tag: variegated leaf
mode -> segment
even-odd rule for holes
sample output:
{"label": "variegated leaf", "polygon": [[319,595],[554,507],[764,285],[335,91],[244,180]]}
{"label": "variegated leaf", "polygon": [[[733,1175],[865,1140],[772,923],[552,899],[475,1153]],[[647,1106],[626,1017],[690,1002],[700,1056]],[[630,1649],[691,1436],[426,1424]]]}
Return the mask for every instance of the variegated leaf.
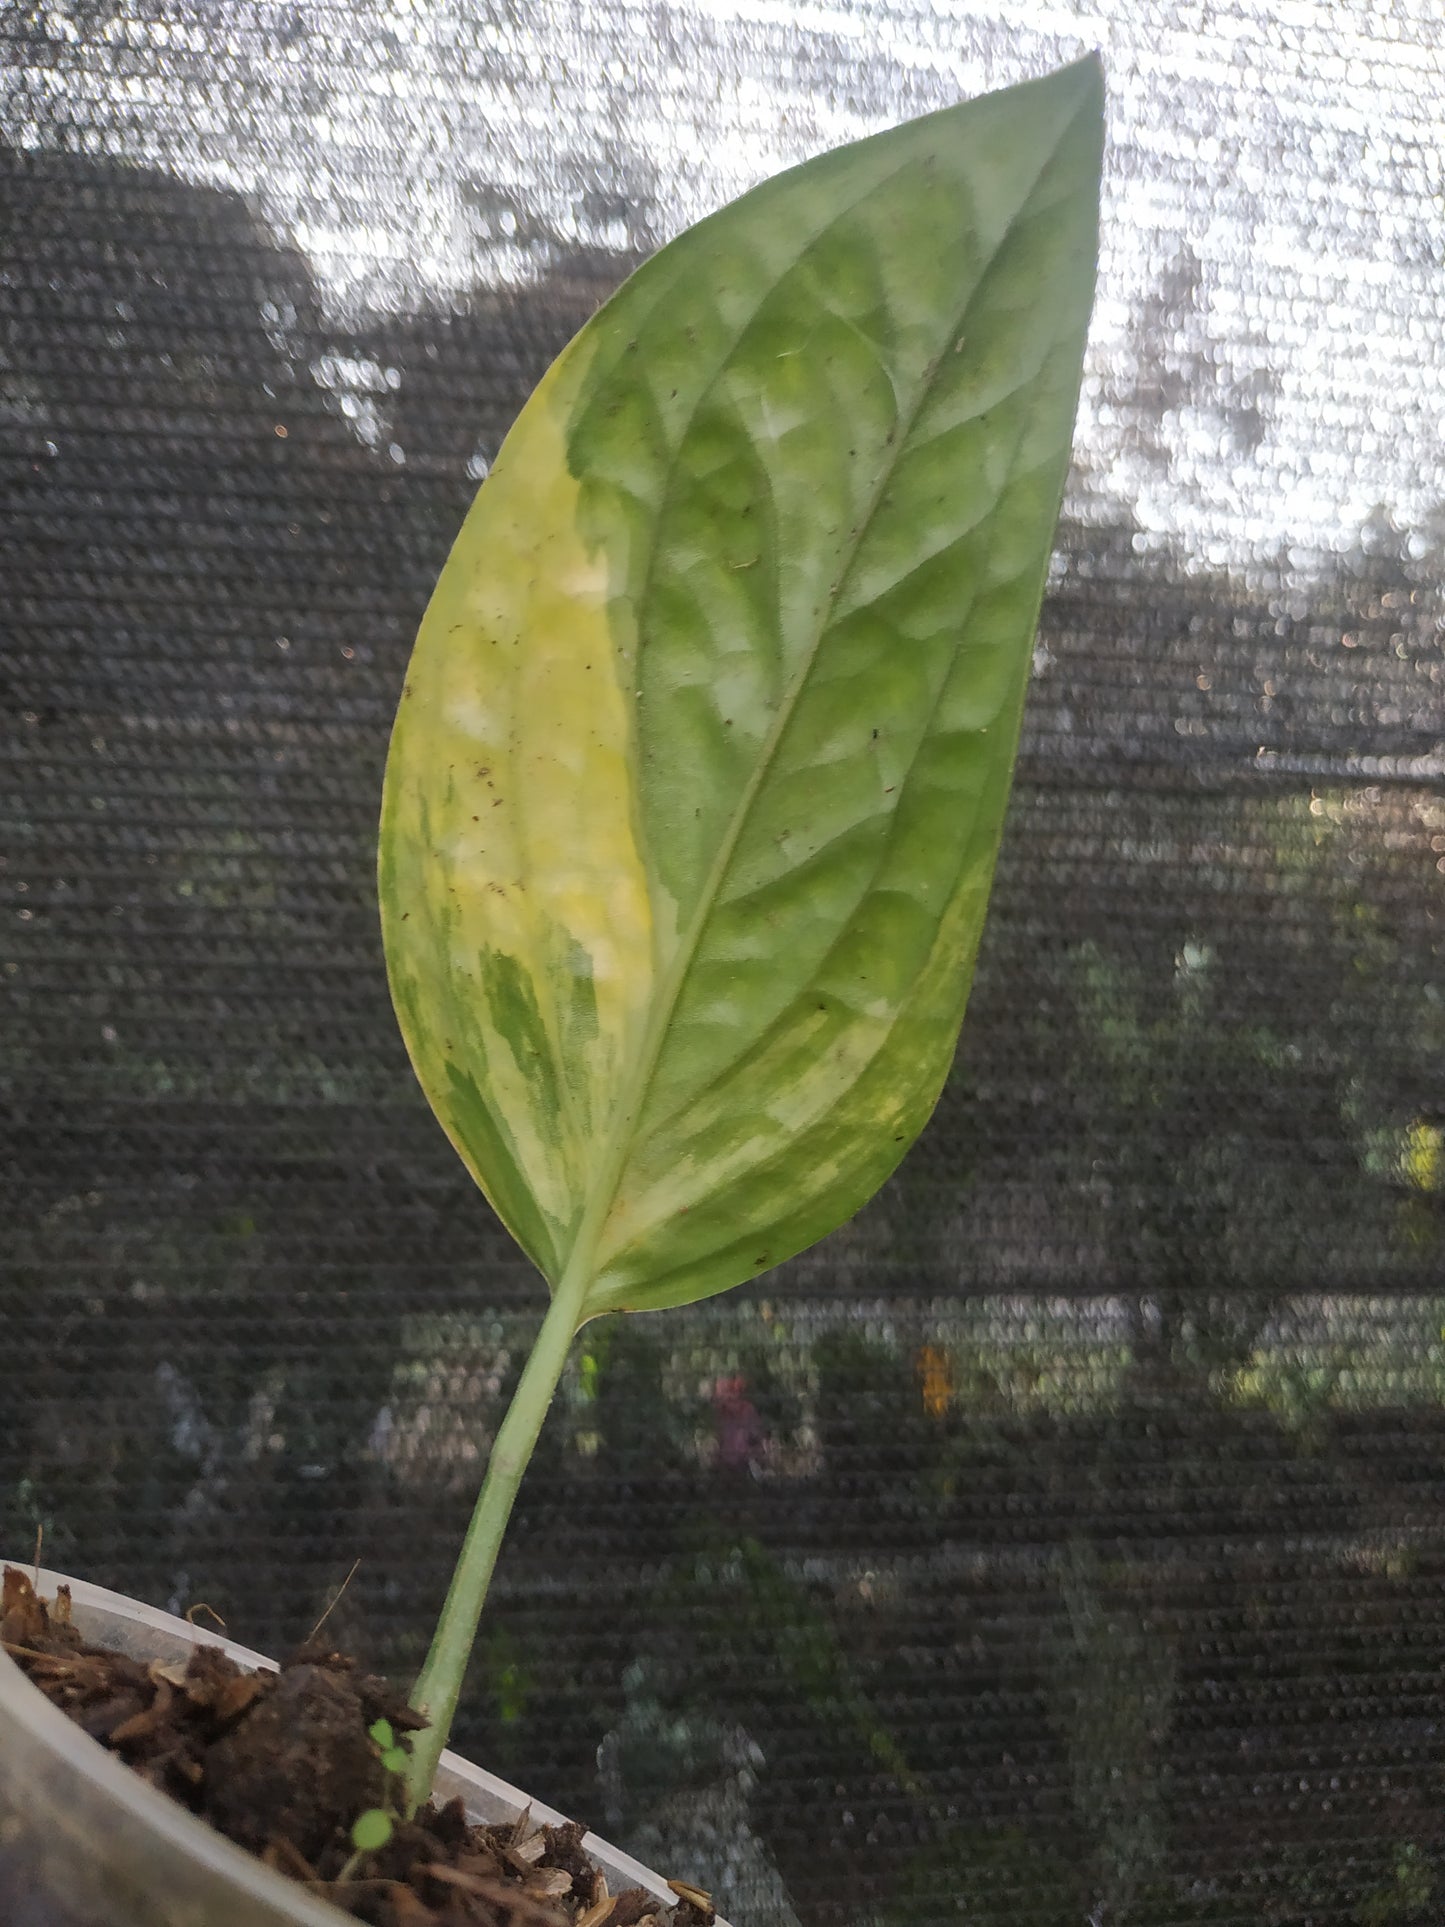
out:
{"label": "variegated leaf", "polygon": [[508,438],[447,563],[415,647],[388,762],[379,870],[392,993],[421,1084],[494,1207],[555,1287],[568,1277],[583,1313],[684,1302],[752,1276],[840,1224],[886,1179],[929,1115],[952,1061],[1003,821],[1035,622],[1068,456],[1094,272],[1102,99],[1094,61],[847,146],[765,184],[661,250],[587,325],[545,376]]}

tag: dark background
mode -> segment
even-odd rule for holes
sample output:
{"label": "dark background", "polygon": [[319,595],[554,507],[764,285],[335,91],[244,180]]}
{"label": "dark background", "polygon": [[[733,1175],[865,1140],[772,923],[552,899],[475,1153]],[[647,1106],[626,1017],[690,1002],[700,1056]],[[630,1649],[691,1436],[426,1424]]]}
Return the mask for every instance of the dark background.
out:
{"label": "dark background", "polygon": [[275,1651],[305,1632],[359,1554],[333,1626],[375,1663],[405,1676],[418,1663],[498,1415],[540,1314],[541,1288],[474,1192],[415,1089],[388,1005],[373,898],[374,832],[387,731],[419,613],[487,459],[547,361],[650,244],[772,163],[816,147],[1104,42],[1115,127],[1099,323],[1005,848],[959,1064],[928,1137],[856,1224],[759,1284],[687,1311],[588,1328],[528,1479],[457,1738],[464,1751],[717,1895],[737,1927],[1419,1924],[1445,1918],[1445,743],[1439,27],[1325,4],[1287,32],[1237,5],[1160,5],[1125,27],[1080,3],[1074,40],[1011,37],[967,4],[947,16],[867,5],[792,22],[706,9],[402,9],[73,3],[0,10],[0,985],[4,1109],[0,1542],[159,1604],[212,1603],[243,1642]]}

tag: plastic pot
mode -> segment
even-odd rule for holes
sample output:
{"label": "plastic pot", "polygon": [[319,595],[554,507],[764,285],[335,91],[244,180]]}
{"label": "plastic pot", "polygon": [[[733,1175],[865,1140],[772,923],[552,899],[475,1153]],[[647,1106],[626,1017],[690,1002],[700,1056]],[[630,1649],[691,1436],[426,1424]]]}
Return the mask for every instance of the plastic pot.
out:
{"label": "plastic pot", "polygon": [[[47,1701],[7,1655],[0,1651],[0,1918],[7,1927],[335,1927],[351,1918],[261,1863],[151,1787]],[[71,1587],[75,1624],[87,1640],[147,1659],[175,1660],[197,1645],[217,1646],[246,1666],[269,1665],[262,1657],[172,1616],[99,1587],[42,1570],[38,1588],[48,1598],[61,1583]],[[441,1799],[460,1795],[474,1821],[512,1820],[529,1807],[535,1821],[558,1825],[562,1815],[448,1751],[443,1754],[435,1789]],[[661,1877],[589,1833],[584,1842],[614,1891],[643,1886],[670,1904],[676,1900]]]}

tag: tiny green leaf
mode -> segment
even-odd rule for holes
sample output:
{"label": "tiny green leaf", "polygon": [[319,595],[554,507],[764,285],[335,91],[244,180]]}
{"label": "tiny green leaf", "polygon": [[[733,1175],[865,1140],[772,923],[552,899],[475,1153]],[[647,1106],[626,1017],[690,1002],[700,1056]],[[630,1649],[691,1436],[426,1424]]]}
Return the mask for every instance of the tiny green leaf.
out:
{"label": "tiny green leaf", "polygon": [[381,1762],[386,1771],[393,1774],[400,1774],[405,1772],[409,1764],[409,1754],[405,1748],[398,1746],[385,1749],[381,1755]]}
{"label": "tiny green leaf", "polygon": [[374,1808],[362,1812],[352,1824],[350,1835],[353,1846],[358,1852],[374,1852],[385,1846],[393,1836],[394,1822],[391,1815],[380,1809]]}
{"label": "tiny green leaf", "polygon": [[395,1734],[390,1722],[384,1718],[378,1718],[368,1729],[369,1736],[381,1749],[391,1748],[395,1743]]}
{"label": "tiny green leaf", "polygon": [[663,249],[592,319],[546,375],[506,441],[440,579],[416,645],[390,749],[380,845],[380,899],[393,995],[419,1080],[470,1170],[555,1289],[566,1274],[582,1315],[683,1303],[755,1276],[847,1219],[887,1177],[928,1118],[952,1062],[1001,832],[1039,603],[1068,459],[1094,275],[1102,120],[1101,71],[1088,62],[845,147],[767,183]]}

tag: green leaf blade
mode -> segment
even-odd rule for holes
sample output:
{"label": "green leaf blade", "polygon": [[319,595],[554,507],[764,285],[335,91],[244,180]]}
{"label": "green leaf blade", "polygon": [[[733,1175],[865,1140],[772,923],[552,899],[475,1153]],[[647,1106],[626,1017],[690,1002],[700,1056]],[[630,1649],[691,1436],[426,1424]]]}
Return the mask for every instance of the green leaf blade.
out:
{"label": "green leaf blade", "polygon": [[[520,494],[563,511],[568,563],[602,584],[568,651],[551,636],[555,690],[606,655],[614,728],[583,786],[611,827],[562,936],[507,930],[496,950],[545,987],[565,954],[594,966],[598,939],[625,979],[580,1049],[564,1037],[555,982],[526,1023],[471,1022],[467,1075],[515,1154],[491,1193],[513,1228],[539,1217],[527,1244],[551,1278],[585,1246],[589,1310],[679,1302],[734,1284],[821,1236],[866,1201],[925,1123],[951,1062],[1003,820],[1039,598],[1067,462],[1092,282],[1101,120],[1098,69],[1085,65],[863,142],[771,182],[665,249],[592,322],[538,393],[510,439],[525,452],[560,437],[566,472]],[[444,912],[421,943],[395,940],[398,906],[395,895],[387,942],[404,1026],[427,982],[454,1030],[485,1001],[479,977],[426,954],[450,933]],[[464,604],[483,544],[521,535],[498,464],[452,562]],[[434,743],[408,754],[402,708],[396,820],[417,822],[436,785]],[[536,766],[527,735],[543,726],[511,704],[515,766]],[[537,624],[540,597],[529,587],[491,625]],[[472,644],[464,674],[496,674],[496,634]],[[501,1203],[519,1172],[540,1203]],[[518,1054],[556,1059],[523,1076]]]}

